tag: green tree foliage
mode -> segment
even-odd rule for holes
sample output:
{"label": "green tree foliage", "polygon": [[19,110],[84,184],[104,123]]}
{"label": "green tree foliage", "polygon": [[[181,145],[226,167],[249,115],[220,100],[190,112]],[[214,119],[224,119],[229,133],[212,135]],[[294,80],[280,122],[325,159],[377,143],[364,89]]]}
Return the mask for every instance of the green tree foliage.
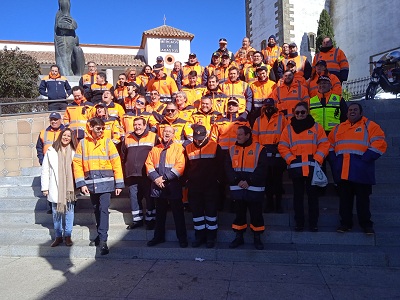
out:
{"label": "green tree foliage", "polygon": [[35,59],[28,55],[21,52],[18,48],[14,50],[9,50],[5,47],[0,53],[0,98],[35,98],[39,95],[38,90],[38,77],[40,74],[40,69],[39,64]]}
{"label": "green tree foliage", "polygon": [[336,47],[336,43],[334,39],[334,32],[331,18],[327,10],[323,9],[320,15],[319,21],[318,22],[318,26],[316,44],[316,48],[318,52],[320,50],[319,49],[322,44],[323,39],[328,36],[329,37],[330,37],[333,43],[333,46]]}

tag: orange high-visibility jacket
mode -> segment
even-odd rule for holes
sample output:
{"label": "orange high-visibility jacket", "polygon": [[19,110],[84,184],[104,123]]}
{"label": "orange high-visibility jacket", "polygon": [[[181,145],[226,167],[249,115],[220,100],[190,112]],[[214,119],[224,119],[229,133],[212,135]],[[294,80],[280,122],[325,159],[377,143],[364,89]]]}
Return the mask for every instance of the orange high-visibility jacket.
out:
{"label": "orange high-visibility jacket", "polygon": [[95,194],[102,193],[111,192],[118,188],[124,188],[124,180],[120,157],[114,144],[110,139],[102,138],[95,142],[90,134],[83,139],[82,139],[78,145],[73,161],[73,167],[76,186],[78,188],[85,186],[87,186],[90,192]]}
{"label": "orange high-visibility jacket", "polygon": [[198,85],[202,83],[202,76],[204,71],[204,67],[203,67],[197,62],[196,64],[192,66],[188,65],[187,64],[182,67],[183,76],[182,81],[182,85],[188,85],[189,83],[188,74],[192,71],[196,71],[197,73],[197,79],[196,84],[198,84]]}
{"label": "orange high-visibility jacket", "polygon": [[222,91],[229,97],[236,97],[239,101],[239,114],[241,114],[245,112],[247,112],[247,113],[251,111],[252,99],[253,97],[252,92],[248,84],[249,83],[243,82],[245,81],[237,80],[236,82],[232,82],[228,79],[221,87]]}
{"label": "orange high-visibility jacket", "polygon": [[267,45],[267,46],[263,51],[262,49],[262,53],[264,56],[265,61],[267,61],[269,66],[273,66],[275,62],[280,56],[282,49],[280,46],[276,45],[273,47],[272,48]]}
{"label": "orange high-visibility jacket", "polygon": [[193,113],[191,118],[188,122],[193,125],[194,124],[202,125],[206,128],[208,133],[212,130],[211,129],[212,125],[219,119],[223,117],[222,116],[219,112],[211,110],[207,113],[205,113],[199,109],[194,113]]}
{"label": "orange high-visibility jacket", "polygon": [[207,90],[207,92],[203,95],[206,97],[212,100],[213,108],[211,109],[217,111],[220,113],[224,115],[226,114],[227,110],[227,106],[228,96],[223,93],[218,89],[217,91],[213,91]]}
{"label": "orange high-visibility jacket", "polygon": [[[325,75],[323,75],[329,77],[331,81],[332,88],[331,89],[332,93],[341,96],[342,94],[342,87],[340,81],[337,76],[329,73]],[[308,82],[308,91],[310,98],[311,98],[317,95],[318,91],[318,86],[317,81],[319,77],[316,73],[314,76],[315,77],[311,77]]]}
{"label": "orange high-visibility jacket", "polygon": [[363,116],[359,121],[353,124],[348,120],[336,126],[329,134],[330,149],[329,158],[333,166],[333,173],[335,181],[345,180],[365,184],[375,184],[375,166],[374,161],[386,152],[387,146],[385,139],[385,134],[378,124],[369,120]]}
{"label": "orange high-visibility jacket", "polygon": [[84,99],[79,105],[74,101],[67,106],[63,119],[65,126],[71,128],[75,133],[77,138],[80,139],[84,138],[84,134],[86,129],[86,125],[88,120],[93,114],[94,107],[92,103]]}
{"label": "orange high-visibility jacket", "polygon": [[185,93],[187,97],[187,104],[190,105],[195,106],[193,107],[198,108],[200,105],[200,100],[203,95],[206,92],[207,88],[199,84],[195,86],[192,86],[194,87],[188,85],[182,86],[181,91]]}
{"label": "orange high-visibility jacket", "polygon": [[250,123],[243,118],[239,118],[237,114],[228,114],[226,117],[216,120],[211,129],[210,138],[219,144],[223,150],[227,150],[234,145],[237,139],[237,128],[241,126],[246,126],[250,128]]}
{"label": "orange high-visibility jacket", "polygon": [[178,91],[177,85],[174,79],[166,75],[164,75],[164,77],[160,79],[154,78],[153,78],[148,82],[147,87],[147,91],[151,92],[155,90],[159,93],[162,100],[170,100],[172,99],[172,95]]}
{"label": "orange high-visibility jacket", "polygon": [[347,80],[349,69],[349,64],[346,56],[341,49],[332,47],[332,49],[327,52],[320,52],[315,54],[312,65],[315,66],[316,62],[320,60],[325,60],[327,64],[327,68],[330,73],[336,75],[339,79],[342,82]]}
{"label": "orange high-visibility jacket", "polygon": [[250,84],[250,89],[252,90],[253,98],[253,107],[256,108],[261,108],[263,105],[263,100],[267,98],[269,98],[273,91],[276,87],[276,83],[270,80],[267,80],[263,82],[257,80],[257,81],[254,82]]}
{"label": "orange high-visibility jacket", "polygon": [[134,120],[138,118],[143,118],[146,122],[147,127],[150,129],[151,127],[149,123],[149,118],[152,117],[152,113],[144,110],[140,110],[136,108],[133,109],[133,110],[123,115],[122,122],[121,122],[125,133],[133,132],[134,130]]}
{"label": "orange high-visibility jacket", "polygon": [[287,126],[288,122],[284,115],[280,112],[274,113],[268,121],[268,119],[264,112],[262,112],[261,116],[257,118],[253,126],[252,136],[254,141],[260,143],[261,145],[265,145],[278,144],[283,129]]}
{"label": "orange high-visibility jacket", "polygon": [[313,167],[317,161],[321,166],[329,151],[329,141],[323,128],[320,124],[316,123],[310,128],[298,133],[293,130],[292,125],[287,125],[283,131],[278,146],[278,151],[285,160],[288,166],[289,172],[293,178],[312,175]]}
{"label": "orange high-visibility jacket", "polygon": [[54,143],[61,131],[65,128],[63,124],[61,124],[59,128],[55,130],[50,126],[49,126],[45,129],[41,130],[41,131],[38,137],[36,147],[37,152],[37,156],[39,160],[39,162],[41,165],[43,160],[46,152],[50,146]]}
{"label": "orange high-visibility jacket", "polygon": [[[256,69],[260,67],[261,66],[255,66],[252,64],[244,67],[243,66],[243,71],[244,81],[250,84],[256,81],[257,81]],[[267,67],[267,76],[269,77],[270,72],[272,68],[268,65],[266,65],[263,63],[260,65],[263,66]]]}
{"label": "orange high-visibility jacket", "polygon": [[294,108],[298,102],[303,101],[309,103],[309,97],[308,93],[307,88],[302,85],[300,85],[296,82],[294,80],[290,86],[283,84],[275,88],[270,97],[275,100],[278,110],[284,113],[289,120],[293,116],[293,112]]}

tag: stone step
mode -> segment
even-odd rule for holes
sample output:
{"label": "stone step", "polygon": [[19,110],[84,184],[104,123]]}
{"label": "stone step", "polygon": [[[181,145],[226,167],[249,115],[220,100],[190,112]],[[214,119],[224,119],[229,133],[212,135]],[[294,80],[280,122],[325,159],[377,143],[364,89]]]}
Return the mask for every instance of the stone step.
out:
{"label": "stone step", "polygon": [[[0,198],[0,212],[4,210],[33,210],[38,211],[43,210],[47,210],[47,200],[43,197],[25,197],[15,198],[10,197],[6,198]],[[400,210],[400,202],[398,196],[387,196],[383,195],[374,187],[373,193],[370,197],[371,201],[371,208],[372,212],[390,212]],[[339,206],[339,198],[333,192],[319,198],[320,209],[324,211],[329,210],[333,210],[337,211]],[[130,211],[130,200],[126,197],[118,196],[120,197],[112,197],[110,208],[115,210]],[[77,204],[77,209],[91,209],[92,205],[89,197],[79,197]],[[284,211],[292,210],[292,200],[293,196],[289,194],[285,194],[282,201],[282,204]],[[225,211],[228,211],[229,201],[228,199],[225,207]],[[305,199],[305,206],[307,201]]]}
{"label": "stone step", "polygon": [[6,245],[2,243],[0,247],[0,256],[5,257],[48,257],[91,258],[96,257],[104,259],[151,259],[174,260],[197,260],[220,261],[235,261],[273,263],[302,264],[321,264],[355,266],[369,266],[396,267],[400,266],[400,260],[395,248],[387,247],[365,246],[331,245],[307,245],[285,244],[265,244],[265,250],[255,250],[251,242],[236,249],[228,249],[228,243],[217,243],[216,247],[211,249],[203,248],[179,248],[176,242],[168,242],[152,247],[147,247],[140,241],[109,241],[110,254],[106,256],[100,256],[99,249],[95,247],[89,247],[87,241],[76,241],[72,248],[61,245],[55,248],[50,248],[50,241],[46,241],[41,244],[35,244],[25,240]]}
{"label": "stone step", "polygon": [[[375,236],[367,236],[357,227],[351,232],[345,234],[337,233],[334,227],[320,227],[318,232],[314,233],[306,230],[302,232],[295,232],[290,226],[266,226],[266,229],[262,236],[262,240],[266,243],[286,244],[351,245],[377,245],[381,246],[386,245],[400,245],[400,241],[396,241],[393,239],[387,239],[389,234],[394,233],[385,229],[378,228],[376,232]],[[46,226],[35,224],[28,227],[23,224],[14,224],[7,227],[7,230],[0,231],[0,237],[4,244],[12,244],[17,241],[24,240],[30,240],[34,243],[39,244],[55,238],[54,231],[50,223]],[[145,241],[152,239],[154,234],[154,230],[147,230],[143,227],[132,230],[127,230],[125,225],[117,224],[112,224],[109,230],[109,241],[143,241],[145,246]],[[72,236],[73,240],[84,240],[89,241],[97,236],[95,225],[84,226],[80,225],[74,225]],[[235,234],[229,226],[225,225],[219,227],[218,232],[217,242],[228,243],[233,240]],[[173,225],[166,225],[166,240],[173,241],[177,241],[175,230]],[[194,240],[194,231],[192,225],[187,225],[188,238],[190,242]],[[246,243],[252,243],[253,237],[249,230],[245,235],[245,239]]]}
{"label": "stone step", "polygon": [[[4,226],[8,226],[12,224],[33,224],[52,225],[52,216],[46,213],[46,210],[2,210],[0,214],[0,225]],[[293,210],[289,210],[281,214],[272,213],[263,213],[265,225],[269,226],[293,226],[294,222]],[[372,216],[372,220],[378,225],[384,228],[389,227],[393,227],[400,228],[400,212],[379,212],[373,211]],[[338,225],[339,221],[339,216],[337,210],[320,209],[319,226],[330,226],[334,227]],[[114,225],[121,224],[130,224],[132,221],[132,214],[127,210],[122,211],[110,209],[109,222]],[[91,225],[96,223],[92,209],[78,209],[75,214],[74,221],[76,225]],[[230,226],[234,218],[234,214],[227,212],[219,212],[219,222],[220,226],[225,225]],[[189,212],[185,212],[185,216],[186,224],[192,226],[192,214]],[[172,213],[167,213],[167,224],[173,224]],[[358,216],[354,215],[354,224],[358,224],[357,217]]]}

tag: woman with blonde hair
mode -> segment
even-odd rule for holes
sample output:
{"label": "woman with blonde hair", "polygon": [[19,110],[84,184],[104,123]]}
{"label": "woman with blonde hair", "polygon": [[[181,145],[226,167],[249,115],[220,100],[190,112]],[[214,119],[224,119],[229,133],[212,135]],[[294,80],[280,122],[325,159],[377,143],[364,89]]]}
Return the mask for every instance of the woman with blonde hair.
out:
{"label": "woman with blonde hair", "polygon": [[69,128],[65,128],[61,132],[56,140],[46,153],[43,161],[41,175],[41,189],[44,196],[47,196],[47,200],[52,203],[52,212],[55,234],[55,238],[50,247],[55,247],[62,243],[64,235],[66,246],[72,246],[73,244],[71,237],[74,219],[74,208],[76,199],[72,165],[72,160],[75,153],[77,142],[74,132]]}

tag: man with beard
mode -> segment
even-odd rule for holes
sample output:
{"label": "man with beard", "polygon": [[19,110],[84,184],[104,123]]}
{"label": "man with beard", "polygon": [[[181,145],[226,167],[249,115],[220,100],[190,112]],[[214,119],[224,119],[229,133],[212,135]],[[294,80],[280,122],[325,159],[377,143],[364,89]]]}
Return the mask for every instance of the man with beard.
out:
{"label": "man with beard", "polygon": [[255,119],[260,116],[261,108],[263,105],[263,100],[269,98],[272,92],[276,87],[276,85],[274,81],[268,79],[268,66],[262,66],[257,68],[256,72],[257,76],[257,80],[250,85],[250,89],[252,90],[253,98],[252,107],[248,117],[248,119],[250,122],[251,126],[253,126]]}
{"label": "man with beard", "polygon": [[275,35],[271,35],[270,37],[269,35],[267,47],[263,50],[262,49],[262,53],[264,56],[265,61],[269,66],[273,67],[273,66],[275,62],[279,57],[281,52],[282,52],[282,48],[277,45]]}
{"label": "man with beard", "polygon": [[337,232],[343,233],[351,230],[353,225],[353,208],[354,198],[356,198],[357,214],[359,224],[367,235],[374,235],[373,222],[371,221],[370,202],[369,196],[372,194],[372,185],[376,184],[375,179],[375,161],[386,152],[387,146],[385,139],[385,135],[379,125],[363,116],[362,111],[362,106],[358,103],[353,103],[348,106],[347,120],[333,128],[329,135],[330,149],[328,157],[332,167],[334,180],[338,185],[340,203],[339,212],[341,220],[341,225],[337,228]]}
{"label": "man with beard", "polygon": [[214,248],[218,226],[217,217],[217,212],[219,184],[221,182],[223,174],[223,154],[221,148],[216,142],[209,139],[206,128],[202,125],[193,125],[193,142],[186,147],[186,186],[188,189],[188,196],[193,216],[193,220],[195,232],[195,241],[191,244],[194,248],[198,247],[204,243],[206,243],[207,248]]}
{"label": "man with beard", "polygon": [[261,116],[257,118],[253,126],[253,137],[254,141],[264,146],[267,153],[267,171],[266,192],[267,204],[264,211],[268,213],[272,212],[283,213],[282,207],[283,181],[282,182],[283,173],[286,168],[286,164],[278,152],[278,143],[283,129],[287,126],[288,122],[284,115],[276,109],[275,102],[272,98],[267,98],[265,101],[261,111]]}
{"label": "man with beard", "polygon": [[293,116],[293,111],[298,102],[306,102],[308,105],[309,99],[307,88],[298,83],[294,81],[294,75],[291,70],[285,70],[283,78],[283,83],[279,86],[274,89],[271,95],[271,99],[272,97],[276,103],[278,110],[282,112],[287,118],[289,121]]}
{"label": "man with beard", "polygon": [[[163,129],[161,142],[153,148],[149,153],[145,163],[148,176],[152,182],[151,185],[151,197],[155,198],[156,208],[156,223],[153,240],[148,241],[147,246],[151,247],[165,242],[165,225],[167,212],[169,203],[173,214],[177,237],[181,248],[186,248],[188,245],[183,203],[182,202],[182,187],[179,179],[183,174],[185,166],[184,148],[181,144],[174,142],[174,128],[167,125]],[[173,103],[169,103],[167,107],[171,105]]]}
{"label": "man with beard", "polygon": [[324,60],[327,64],[327,68],[330,73],[335,75],[339,78],[340,82],[347,81],[349,72],[349,64],[347,58],[345,54],[341,49],[333,47],[332,39],[329,37],[325,37],[322,42],[322,44],[320,48],[320,52],[316,53],[313,60],[313,66],[315,66],[319,60]]}
{"label": "man with beard", "polygon": [[145,218],[148,230],[154,229],[155,223],[155,208],[154,199],[151,199],[150,194],[150,181],[146,175],[145,162],[149,152],[155,145],[158,139],[155,133],[149,131],[145,119],[137,116],[134,120],[134,131],[127,134],[122,147],[122,155],[125,168],[125,181],[129,187],[129,192],[131,205],[132,219],[132,223],[128,225],[127,229],[134,229],[143,226],[143,212],[142,199],[144,198],[146,202],[146,216]]}

